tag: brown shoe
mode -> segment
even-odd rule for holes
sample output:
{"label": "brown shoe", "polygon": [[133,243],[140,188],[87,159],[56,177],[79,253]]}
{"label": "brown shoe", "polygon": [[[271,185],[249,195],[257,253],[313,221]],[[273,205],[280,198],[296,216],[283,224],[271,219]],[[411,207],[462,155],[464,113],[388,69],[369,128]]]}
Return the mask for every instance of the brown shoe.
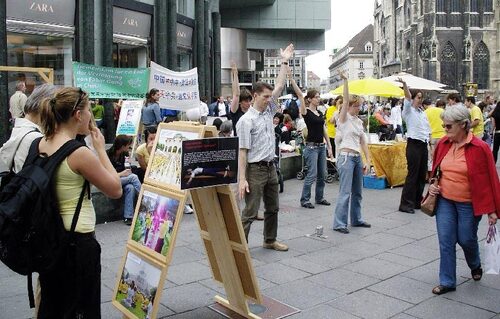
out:
{"label": "brown shoe", "polygon": [[273,249],[277,251],[288,251],[288,246],[284,244],[277,242],[279,241],[275,241],[272,243],[263,243],[263,248],[269,249]]}

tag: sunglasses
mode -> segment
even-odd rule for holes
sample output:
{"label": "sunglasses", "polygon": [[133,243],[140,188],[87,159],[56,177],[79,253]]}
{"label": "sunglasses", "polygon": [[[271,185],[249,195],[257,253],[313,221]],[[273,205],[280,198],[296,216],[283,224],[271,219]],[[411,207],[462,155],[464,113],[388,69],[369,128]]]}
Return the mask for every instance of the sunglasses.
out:
{"label": "sunglasses", "polygon": [[453,124],[442,124],[442,127],[449,130],[452,128]]}
{"label": "sunglasses", "polygon": [[72,110],[73,112],[76,111],[78,106],[83,100],[87,95],[87,93],[80,88],[78,88],[79,90],[79,97],[74,105]]}

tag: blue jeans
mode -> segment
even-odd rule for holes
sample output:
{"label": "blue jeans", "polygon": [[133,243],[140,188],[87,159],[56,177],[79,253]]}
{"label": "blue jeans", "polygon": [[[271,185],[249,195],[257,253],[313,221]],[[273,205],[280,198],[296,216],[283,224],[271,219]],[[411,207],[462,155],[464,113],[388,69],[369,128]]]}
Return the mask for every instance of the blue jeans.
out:
{"label": "blue jeans", "polygon": [[311,195],[311,187],[316,179],[316,184],[315,199],[317,203],[324,199],[323,197],[325,184],[326,160],[326,151],[325,146],[306,146],[303,152],[304,162],[307,167],[308,168],[303,187],[301,198],[300,201],[302,205],[310,201]]}
{"label": "blue jeans", "polygon": [[333,229],[346,228],[348,221],[348,212],[350,211],[351,225],[358,225],[364,223],[361,217],[362,184],[363,180],[363,165],[361,156],[338,155],[337,162],[340,180],[340,185],[335,212],[333,227]]}
{"label": "blue jeans", "polygon": [[120,179],[123,191],[124,203],[124,218],[130,219],[133,218],[134,212],[134,202],[135,196],[139,193],[141,188],[141,184],[139,180],[137,175],[131,174],[125,177],[120,177]]}
{"label": "blue jeans", "polygon": [[440,252],[440,266],[439,277],[440,285],[447,287],[456,287],[456,244],[458,243],[462,248],[468,265],[470,269],[476,269],[481,266],[477,234],[479,221],[481,220],[481,216],[477,217],[473,214],[472,204],[457,202],[440,197],[438,199],[436,214],[436,221]]}

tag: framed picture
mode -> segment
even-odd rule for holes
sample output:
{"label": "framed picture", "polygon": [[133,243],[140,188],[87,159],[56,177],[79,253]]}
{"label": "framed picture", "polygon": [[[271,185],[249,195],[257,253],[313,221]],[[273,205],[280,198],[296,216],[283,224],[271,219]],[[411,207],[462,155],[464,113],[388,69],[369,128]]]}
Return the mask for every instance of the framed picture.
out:
{"label": "framed picture", "polygon": [[127,250],[121,269],[121,273],[114,291],[113,304],[129,318],[133,318],[146,319],[155,318],[157,312],[164,280],[162,273],[162,266],[150,260],[131,250]]}
{"label": "framed picture", "polygon": [[197,139],[203,134],[204,128],[200,126],[188,125],[170,125],[170,123],[161,123],[158,129],[155,142],[145,175],[144,182],[160,187],[166,187],[170,186],[180,190],[181,182],[181,167],[182,141],[186,140]]}
{"label": "framed picture", "polygon": [[208,138],[183,141],[182,152],[182,170],[181,189],[189,189],[219,185],[237,183],[238,161],[238,137],[225,137],[223,138]]}
{"label": "framed picture", "polygon": [[185,203],[185,197],[178,194],[143,184],[138,200],[134,217],[130,233],[130,244],[140,250],[156,258],[165,263],[170,259],[172,247],[175,243],[175,238],[181,219]]}

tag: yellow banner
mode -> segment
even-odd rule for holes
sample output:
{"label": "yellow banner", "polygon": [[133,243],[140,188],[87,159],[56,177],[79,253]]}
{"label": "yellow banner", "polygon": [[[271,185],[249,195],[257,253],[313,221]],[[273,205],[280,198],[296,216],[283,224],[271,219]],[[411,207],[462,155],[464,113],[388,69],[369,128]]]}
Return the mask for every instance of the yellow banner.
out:
{"label": "yellow banner", "polygon": [[405,152],[406,152],[406,142],[400,142],[392,145],[374,144],[369,144],[368,146],[371,158],[377,177],[385,176],[387,178],[389,186],[399,186],[404,184],[407,173],[407,164]]}

